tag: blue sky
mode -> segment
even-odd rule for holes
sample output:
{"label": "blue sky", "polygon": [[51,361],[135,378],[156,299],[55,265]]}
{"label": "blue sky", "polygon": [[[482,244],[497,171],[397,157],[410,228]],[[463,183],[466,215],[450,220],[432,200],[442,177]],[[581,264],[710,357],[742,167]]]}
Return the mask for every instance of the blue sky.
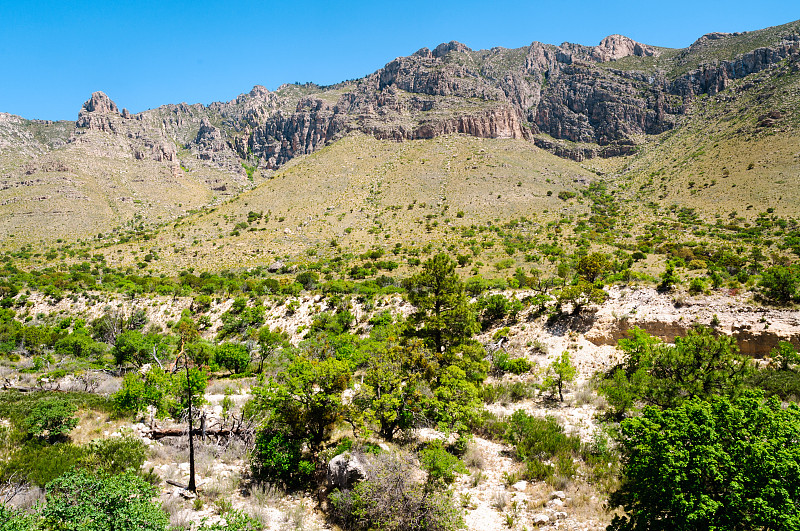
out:
{"label": "blue sky", "polygon": [[643,43],[671,47],[685,47],[703,34],[714,31],[748,31],[800,19],[800,3],[795,0],[728,1],[674,0],[668,2],[508,1],[403,0],[390,2],[308,0],[304,2],[117,0],[112,2],[0,0],[0,110],[29,118],[74,120],[83,102],[96,90],[104,91],[120,106],[136,112],[168,103],[205,103],[230,100],[259,83],[272,91],[282,83],[311,81],[325,85],[370,74],[396,57],[452,40],[459,40],[474,49],[525,46],[534,40],[554,44],[566,41],[595,46],[606,34],[621,33]]}

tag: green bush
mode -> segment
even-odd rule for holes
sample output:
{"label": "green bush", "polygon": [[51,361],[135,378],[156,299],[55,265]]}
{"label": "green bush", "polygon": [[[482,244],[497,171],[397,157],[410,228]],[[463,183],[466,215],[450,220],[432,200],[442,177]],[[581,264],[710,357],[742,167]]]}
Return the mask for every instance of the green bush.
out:
{"label": "green bush", "polygon": [[626,516],[614,518],[609,530],[726,529],[795,529],[800,518],[800,509],[796,502],[800,497],[800,409],[795,404],[784,408],[777,399],[765,399],[757,393],[749,393],[737,399],[713,397],[710,402],[694,399],[685,402],[674,409],[662,410],[652,407],[645,408],[642,416],[622,421],[619,439],[623,466],[621,487],[610,497],[610,507],[623,506]]}
{"label": "green bush", "polygon": [[23,422],[23,429],[30,436],[52,441],[68,434],[78,423],[78,418],[73,416],[77,409],[75,405],[65,400],[57,398],[51,398],[35,404]]}
{"label": "green bush", "polygon": [[83,471],[76,471],[64,475],[48,484],[46,501],[39,513],[43,530],[57,529],[61,531],[93,531],[98,530],[133,531],[165,531],[169,523],[168,516],[153,499],[157,493],[156,489],[137,475],[130,473],[115,475],[100,474],[95,476]]}
{"label": "green bush", "polygon": [[799,280],[797,271],[795,267],[788,267],[780,265],[776,265],[765,270],[762,274],[759,284],[761,289],[761,293],[766,299],[779,304],[786,304],[796,299]]}
{"label": "green bush", "polygon": [[92,440],[86,447],[87,454],[85,461],[89,468],[95,470],[100,469],[110,474],[118,474],[130,470],[134,472],[139,472],[148,454],[148,450],[145,444],[137,437],[131,434],[127,434],[123,436]]}
{"label": "green bush", "polygon": [[[579,437],[567,435],[563,429],[553,417],[542,418],[531,415],[522,410],[516,410],[508,422],[505,437],[506,442],[514,445],[516,456],[525,463],[525,473],[528,480],[535,481],[548,481],[556,474],[563,477],[571,477],[578,471],[573,459],[581,454],[582,446]],[[555,462],[555,466],[546,462]]]}
{"label": "green bush", "polygon": [[428,472],[428,481],[435,483],[442,482],[445,484],[450,484],[455,480],[456,474],[468,472],[466,466],[458,457],[454,456],[448,452],[440,441],[434,441],[421,451],[419,457],[422,468]]}
{"label": "green bush", "polygon": [[42,487],[71,470],[83,464],[87,454],[85,449],[67,442],[61,442],[51,445],[37,439],[20,445],[10,456],[7,462],[0,466],[0,476],[3,481],[10,480],[27,482]]}
{"label": "green bush", "polygon": [[214,360],[219,366],[224,368],[235,374],[239,374],[246,371],[251,361],[251,355],[246,345],[238,343],[231,343],[227,342],[216,347],[214,354]]}
{"label": "green bush", "polygon": [[300,487],[308,482],[311,478],[315,467],[311,461],[303,457],[303,440],[294,439],[285,433],[271,429],[266,428],[257,431],[251,463],[251,469],[256,477],[270,481],[277,481],[290,488]]}

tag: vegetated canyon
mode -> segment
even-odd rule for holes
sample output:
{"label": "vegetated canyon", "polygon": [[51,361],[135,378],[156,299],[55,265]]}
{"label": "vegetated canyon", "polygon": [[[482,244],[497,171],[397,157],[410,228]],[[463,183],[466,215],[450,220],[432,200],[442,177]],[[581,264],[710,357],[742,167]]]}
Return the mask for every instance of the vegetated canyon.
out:
{"label": "vegetated canyon", "polygon": [[271,92],[260,85],[226,103],[168,105],[133,114],[99,91],[89,96],[74,122],[49,122],[0,113],[0,516],[0,530],[103,529],[796,529],[800,491],[800,311],[800,223],[800,21],[757,31],[705,34],[686,49],[659,48],[613,34],[592,47],[567,43],[474,51],[455,41],[395,59],[371,75],[329,86],[286,84]]}

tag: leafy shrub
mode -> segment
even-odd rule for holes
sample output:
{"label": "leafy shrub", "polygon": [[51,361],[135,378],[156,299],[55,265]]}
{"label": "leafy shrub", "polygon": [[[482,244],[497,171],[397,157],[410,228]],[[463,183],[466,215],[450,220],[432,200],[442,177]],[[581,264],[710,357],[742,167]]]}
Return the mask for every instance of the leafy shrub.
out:
{"label": "leafy shrub", "polygon": [[69,472],[47,485],[47,501],[40,511],[43,529],[58,529],[64,531],[87,531],[105,529],[112,529],[122,531],[164,531],[168,525],[168,516],[153,499],[157,493],[155,488],[133,473],[114,475],[101,474],[94,476],[84,471]]}
{"label": "leafy shrub", "polygon": [[24,421],[23,426],[27,434],[31,436],[52,441],[67,434],[78,424],[78,420],[73,414],[78,410],[75,405],[63,399],[52,398],[36,403]]}
{"label": "leafy shrub", "polygon": [[694,399],[668,410],[646,407],[642,416],[624,420],[620,427],[620,447],[623,458],[622,484],[610,499],[610,506],[623,506],[626,517],[615,517],[609,530],[661,529],[792,529],[800,518],[800,509],[796,504],[800,491],[800,449],[796,442],[800,436],[800,409],[794,404],[784,408],[777,399],[765,399],[757,393],[749,393],[739,398],[713,397],[710,402]]}
{"label": "leafy shrub", "polygon": [[766,299],[781,304],[785,304],[791,302],[796,299],[798,286],[798,275],[796,268],[778,265],[769,268],[764,271],[759,282],[761,293]]}
{"label": "leafy shrub", "polygon": [[620,416],[637,402],[666,407],[673,407],[692,397],[708,398],[712,395],[733,395],[741,392],[753,369],[752,361],[739,354],[735,338],[723,335],[716,336],[711,328],[697,327],[690,330],[685,337],[676,337],[674,346],[664,344],[639,328],[628,331],[629,337],[619,340],[619,346],[625,354],[625,361],[605,374],[597,390],[605,396]]}
{"label": "leafy shrub", "polygon": [[231,343],[227,342],[216,347],[214,354],[214,361],[220,366],[228,370],[232,373],[239,374],[245,372],[250,364],[251,358],[250,353],[246,345],[238,343]]}
{"label": "leafy shrub", "polygon": [[563,453],[576,453],[580,451],[580,439],[566,434],[555,418],[551,417],[542,418],[529,414],[523,410],[516,410],[508,421],[505,437],[506,441],[514,445],[517,456],[524,461],[531,459],[546,460]]}
{"label": "leafy shrub", "polygon": [[503,351],[498,352],[493,361],[493,367],[495,374],[501,375],[502,374],[508,372],[518,375],[529,372],[533,366],[531,362],[524,358],[510,358],[507,352]]}
{"label": "leafy shrub", "polygon": [[415,469],[409,458],[393,454],[382,454],[375,457],[367,480],[360,482],[351,490],[335,490],[330,497],[333,508],[333,518],[343,529],[356,531],[378,529],[389,531],[453,531],[464,527],[463,512],[455,505],[451,490],[429,489],[416,479]]}
{"label": "leafy shrub", "polygon": [[141,468],[148,453],[146,445],[137,437],[131,434],[103,439],[97,439],[90,442],[87,447],[86,464],[92,469],[100,469],[110,474],[119,474],[128,470],[138,472]]}
{"label": "leafy shrub", "polygon": [[0,479],[5,480],[24,481],[42,487],[71,470],[82,465],[86,457],[86,450],[76,445],[66,442],[50,444],[37,440],[33,440],[21,445],[10,456],[7,462],[0,467]]}
{"label": "leafy shrub", "polygon": [[466,473],[467,469],[464,463],[458,458],[449,453],[444,447],[440,441],[434,441],[420,452],[420,461],[422,468],[428,472],[428,480],[431,482],[442,482],[446,484],[451,484],[455,479],[457,473]]}
{"label": "leafy shrub", "polygon": [[285,433],[271,429],[267,428],[257,431],[251,463],[251,468],[256,477],[273,481],[277,480],[286,486],[294,488],[303,485],[310,479],[315,467],[311,461],[303,458],[303,441],[299,439],[294,439]]}

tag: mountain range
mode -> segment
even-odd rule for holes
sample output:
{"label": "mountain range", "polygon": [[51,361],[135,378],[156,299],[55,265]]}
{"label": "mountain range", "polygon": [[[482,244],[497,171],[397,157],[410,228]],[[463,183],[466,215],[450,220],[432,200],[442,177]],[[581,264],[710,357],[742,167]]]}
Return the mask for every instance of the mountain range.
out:
{"label": "mountain range", "polygon": [[[366,77],[329,86],[284,85],[272,92],[259,85],[228,103],[172,104],[134,114],[97,91],[81,107],[75,122],[29,120],[0,112],[0,238],[6,248],[103,237],[132,228],[159,227],[166,240],[178,238],[170,224],[180,218],[196,228],[204,242],[213,236],[201,230],[203,213],[218,207],[226,222],[249,211],[282,213],[287,226],[272,231],[295,247],[299,229],[341,210],[327,229],[301,242],[310,245],[370,228],[354,216],[374,192],[379,172],[396,176],[396,185],[387,184],[381,199],[402,218],[410,201],[468,211],[500,210],[506,218],[525,211],[555,211],[564,206],[551,192],[575,192],[600,179],[637,207],[643,200],[676,201],[710,217],[728,209],[759,212],[769,207],[791,211],[798,177],[797,111],[800,62],[800,21],[752,32],[705,34],[686,49],[667,49],[640,43],[618,34],[607,37],[594,47],[565,43],[558,46],[539,43],[516,49],[472,50],[455,41],[395,59]],[[465,191],[469,176],[485,178],[492,174],[491,191],[504,199],[486,205]],[[343,189],[339,205],[333,192],[349,172],[362,177],[365,196]],[[384,164],[405,158],[409,164],[402,172]],[[741,188],[722,192],[717,184],[724,178]],[[653,175],[669,175],[671,184],[653,183]],[[444,145],[452,153],[436,155]],[[541,176],[526,183],[522,176]]]}

